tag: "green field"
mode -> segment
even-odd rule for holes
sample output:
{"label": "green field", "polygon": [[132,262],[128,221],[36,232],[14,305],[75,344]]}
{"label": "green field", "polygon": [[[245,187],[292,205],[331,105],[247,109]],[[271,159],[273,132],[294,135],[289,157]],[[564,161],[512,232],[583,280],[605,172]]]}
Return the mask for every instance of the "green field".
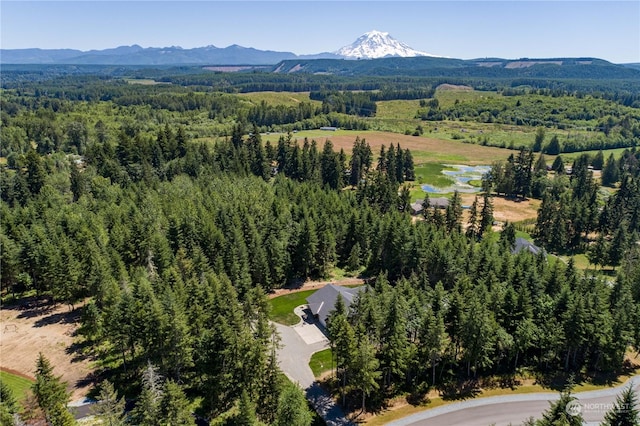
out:
{"label": "green field", "polygon": [[[566,153],[560,154],[565,163],[573,162],[575,159],[584,154],[586,154],[593,157],[598,154],[599,150],[592,150],[588,151],[584,151],[572,153]],[[615,149],[602,150],[603,156],[605,160],[612,154],[617,159],[621,157],[623,152],[630,149],[628,148],[619,148]],[[554,157],[548,156],[548,158],[556,158]]]}
{"label": "green field", "polygon": [[425,183],[440,188],[445,188],[455,183],[453,179],[443,174],[442,171],[448,169],[445,165],[436,163],[424,163],[426,164],[421,164],[415,167],[416,180],[420,185]]}
{"label": "green field", "polygon": [[471,101],[481,99],[488,99],[502,96],[494,91],[484,91],[468,90],[464,89],[460,90],[450,89],[436,89],[435,97],[438,101],[441,108],[445,108],[453,106],[456,102]]}
{"label": "green field", "polygon": [[324,373],[331,370],[333,367],[332,353],[331,349],[326,349],[319,352],[314,353],[311,358],[309,365],[315,377],[320,377]]}
{"label": "green field", "polygon": [[31,387],[33,383],[32,381],[20,376],[12,374],[8,372],[0,370],[0,380],[8,385],[8,386],[13,392],[17,400],[22,400]]}
{"label": "green field", "polygon": [[270,307],[271,307],[270,319],[276,322],[289,326],[297,324],[300,320],[300,319],[293,311],[295,307],[306,304],[306,298],[317,290],[308,290],[303,291],[279,296],[269,300]]}
{"label": "green field", "polygon": [[279,105],[288,106],[294,106],[302,102],[311,103],[320,106],[323,102],[312,100],[310,100],[308,92],[254,92],[250,93],[244,93],[237,95],[252,102],[257,104],[263,101],[268,105],[275,106]]}

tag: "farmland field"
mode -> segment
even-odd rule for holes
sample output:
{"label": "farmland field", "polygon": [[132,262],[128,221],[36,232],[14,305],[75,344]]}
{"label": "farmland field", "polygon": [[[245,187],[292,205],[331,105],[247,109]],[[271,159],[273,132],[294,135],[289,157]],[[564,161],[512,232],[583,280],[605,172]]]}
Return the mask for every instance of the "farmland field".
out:
{"label": "farmland field", "polygon": [[[340,130],[334,132],[330,131],[312,130],[296,132],[293,137],[301,143],[305,137],[316,140],[321,148],[327,139],[331,141],[336,149],[344,149],[349,153],[356,137],[364,138],[371,147],[375,155],[379,152],[381,145],[398,144],[404,149],[410,149],[413,155],[415,164],[426,163],[459,163],[471,165],[484,165],[496,160],[506,160],[513,151],[511,150],[463,143],[451,140],[442,140],[424,136],[413,136],[388,132],[374,131]],[[273,144],[277,143],[280,134],[262,135],[263,142],[269,141]]]}
{"label": "farmland field", "polygon": [[309,99],[309,92],[253,92],[249,93],[244,93],[237,95],[256,104],[263,101],[268,105],[276,105],[293,106],[302,102],[311,102],[309,103],[320,105],[321,101],[314,101]]}

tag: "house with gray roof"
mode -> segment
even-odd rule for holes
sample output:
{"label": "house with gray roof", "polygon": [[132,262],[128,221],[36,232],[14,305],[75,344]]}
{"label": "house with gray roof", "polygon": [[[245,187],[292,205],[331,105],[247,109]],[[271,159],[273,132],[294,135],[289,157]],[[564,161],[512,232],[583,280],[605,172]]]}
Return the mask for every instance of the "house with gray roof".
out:
{"label": "house with gray roof", "polygon": [[517,237],[515,241],[514,247],[511,253],[516,254],[522,251],[527,251],[536,256],[542,252],[546,254],[545,250],[535,245],[529,241],[521,237]]}
{"label": "house with gray roof", "polygon": [[[444,209],[448,207],[449,203],[449,199],[444,197],[436,197],[434,198],[429,198],[429,207],[433,208]],[[412,214],[418,214],[422,213],[424,200],[423,199],[419,199],[411,205]]]}
{"label": "house with gray roof", "polygon": [[365,286],[353,288],[328,284],[311,295],[306,299],[311,312],[319,321],[326,328],[326,320],[329,314],[334,310],[338,295],[342,295],[345,306],[348,309],[351,304],[355,299],[356,296]]}

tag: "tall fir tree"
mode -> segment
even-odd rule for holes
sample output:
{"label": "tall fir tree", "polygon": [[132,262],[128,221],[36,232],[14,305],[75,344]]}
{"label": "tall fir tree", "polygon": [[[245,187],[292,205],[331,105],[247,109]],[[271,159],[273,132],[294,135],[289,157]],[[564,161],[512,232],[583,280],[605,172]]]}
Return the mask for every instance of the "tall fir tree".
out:
{"label": "tall fir tree", "polygon": [[307,401],[303,392],[295,383],[288,383],[284,388],[279,396],[277,410],[273,424],[276,426],[310,426],[312,422],[312,415],[307,406]]}
{"label": "tall fir tree", "polygon": [[93,406],[91,411],[93,415],[100,419],[105,426],[121,426],[125,425],[125,403],[124,398],[118,398],[118,395],[113,385],[110,381],[106,380],[100,384],[100,391],[97,399],[97,403]]}
{"label": "tall fir tree", "polygon": [[627,386],[618,397],[617,397],[613,407],[605,414],[605,419],[601,426],[640,426],[640,412],[638,408],[638,398],[636,393],[632,386]]}

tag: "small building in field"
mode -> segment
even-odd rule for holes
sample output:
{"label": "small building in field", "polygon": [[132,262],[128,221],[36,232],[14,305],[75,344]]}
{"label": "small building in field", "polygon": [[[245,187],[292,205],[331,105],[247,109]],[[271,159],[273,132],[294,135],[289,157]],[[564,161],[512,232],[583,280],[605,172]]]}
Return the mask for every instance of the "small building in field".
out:
{"label": "small building in field", "polygon": [[366,287],[363,286],[352,288],[328,284],[314,293],[306,299],[310,310],[316,319],[318,319],[322,326],[326,327],[326,321],[329,314],[334,310],[338,295],[342,295],[345,306],[348,309],[358,293]]}
{"label": "small building in field", "polygon": [[319,130],[328,131],[336,131],[337,129],[337,127],[329,126],[324,126],[319,128],[321,129]]}

